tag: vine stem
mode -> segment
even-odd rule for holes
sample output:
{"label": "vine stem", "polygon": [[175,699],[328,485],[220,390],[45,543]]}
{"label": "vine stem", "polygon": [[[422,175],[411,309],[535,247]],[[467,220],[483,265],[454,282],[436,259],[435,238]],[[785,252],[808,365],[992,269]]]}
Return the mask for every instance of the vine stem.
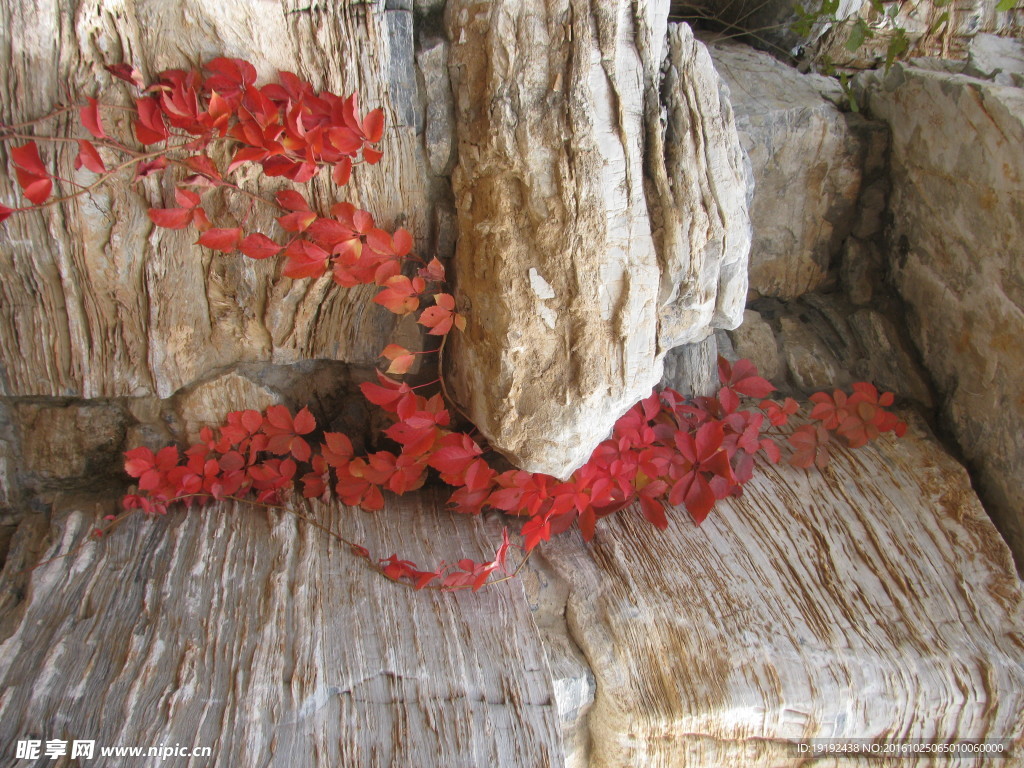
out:
{"label": "vine stem", "polygon": [[[317,529],[354,550],[365,548],[313,518],[311,514],[300,512],[290,505],[265,502],[234,496],[226,496],[216,499],[207,493],[195,493],[178,496],[167,501],[168,505],[192,499],[223,501],[230,501],[289,513],[309,525]],[[136,509],[123,512],[101,528],[95,528],[86,539],[68,551],[39,562],[29,568],[23,569],[20,573],[30,573],[46,565],[71,556],[79,552],[92,542],[105,536],[130,517],[136,514]],[[482,586],[489,586],[513,579],[517,576],[532,554],[532,550],[527,552],[513,571],[502,577],[486,581]],[[380,567],[367,557],[363,557],[370,563],[370,568],[391,582],[415,589],[414,584],[388,577]],[[472,585],[445,586],[441,585],[426,585],[423,589],[446,592],[472,588]],[[302,502],[308,510],[309,501],[303,497]]]}
{"label": "vine stem", "polygon": [[66,202],[86,194],[105,183],[117,174],[130,167],[146,160],[156,158],[178,148],[173,147],[154,152],[139,155],[124,162],[99,177],[96,181],[74,193],[45,201],[41,204],[12,209],[11,213],[43,209]]}

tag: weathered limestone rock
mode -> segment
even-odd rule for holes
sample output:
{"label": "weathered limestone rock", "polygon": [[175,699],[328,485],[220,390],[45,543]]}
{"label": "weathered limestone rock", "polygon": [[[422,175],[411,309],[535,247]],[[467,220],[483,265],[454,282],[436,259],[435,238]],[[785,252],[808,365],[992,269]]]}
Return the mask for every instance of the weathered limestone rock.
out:
{"label": "weathered limestone rock", "polygon": [[[806,764],[787,740],[814,738],[1018,739],[1024,723],[1024,600],[1009,552],[972,492],[966,472],[915,424],[905,438],[837,454],[823,475],[783,466],[764,466],[739,499],[725,501],[698,529],[680,512],[662,534],[635,513],[618,515],[601,524],[591,547],[574,535],[557,539],[544,549],[544,558],[568,590],[565,612],[569,633],[590,663],[596,682],[595,699],[588,712],[589,766],[600,768],[653,765],[683,768],[781,768]],[[930,759],[893,761],[892,765],[938,765]],[[852,762],[821,762],[837,768]]]}
{"label": "weathered limestone rock", "polygon": [[1021,563],[1024,559],[1024,402],[1021,396],[1021,372],[1024,368],[1024,280],[1024,91],[963,76],[899,66],[868,90],[870,111],[889,122],[892,130],[891,267],[893,281],[909,308],[909,330],[943,397],[944,418],[979,477],[982,498]]}
{"label": "weathered limestone rock", "polygon": [[[106,539],[77,548],[113,503],[106,497],[67,496],[57,501],[50,516],[32,515],[0,527],[0,744],[23,738],[95,739],[98,745],[192,745],[212,748],[211,765],[294,766],[315,759],[336,765],[501,766],[795,768],[801,760],[787,740],[818,737],[1017,738],[1024,728],[1024,598],[1007,549],[979,504],[962,469],[913,420],[908,436],[837,454],[825,474],[764,465],[740,498],[723,502],[699,529],[679,510],[664,533],[654,530],[632,509],[602,522],[590,546],[574,533],[558,537],[530,559],[521,579],[476,593],[412,592],[369,571],[346,547],[289,514],[228,505],[128,522]],[[371,515],[329,504],[297,508],[379,555],[396,551],[422,565],[463,556],[490,557],[503,521],[440,513],[442,496],[426,490]],[[934,766],[901,758],[900,765]]]}
{"label": "weathered limestone rock", "polygon": [[873,129],[861,117],[842,113],[833,101],[841,98],[836,81],[816,75],[804,75],[764,53],[734,43],[714,43],[709,46],[717,69],[728,84],[741,143],[749,156],[755,183],[750,215],[754,232],[750,256],[750,292],[787,299],[822,287],[829,280],[832,261],[856,223],[855,212]]}
{"label": "weathered limestone rock", "polygon": [[[0,601],[0,744],[33,737],[96,740],[95,747],[167,745],[211,747],[208,765],[293,767],[314,765],[405,766],[557,766],[564,763],[554,693],[543,648],[519,582],[478,593],[443,594],[408,590],[373,573],[345,547],[290,515],[223,506],[151,521],[133,520],[108,538],[26,573],[23,569],[76,547],[111,505],[78,498],[57,505],[50,530],[27,520],[12,539]],[[439,511],[440,499],[427,493],[418,500],[407,498],[374,515],[337,507],[315,507],[317,519],[383,555],[396,550],[422,564],[459,556],[490,557],[501,526]]]}
{"label": "weathered limestone rock", "polygon": [[[153,229],[144,209],[166,204],[171,190],[152,179],[134,186],[128,176],[75,203],[9,219],[0,230],[0,248],[6,264],[0,284],[0,394],[97,397],[166,396],[223,368],[245,361],[291,362],[318,357],[371,364],[389,338],[395,317],[369,301],[374,289],[343,290],[326,279],[295,281],[282,277],[277,259],[259,262],[194,247],[195,233]],[[422,251],[428,247],[432,221],[421,140],[416,127],[420,113],[413,60],[412,8],[381,1],[316,4],[291,0],[276,4],[198,3],[187,0],[140,0],[127,4],[106,0],[82,7],[60,3],[38,6],[15,0],[0,1],[0,48],[7,65],[0,74],[1,120],[11,123],[38,117],[67,99],[68,84],[76,96],[121,93],[102,66],[128,60],[149,75],[166,68],[188,66],[219,55],[251,59],[264,79],[287,69],[344,95],[357,90],[364,108],[384,107],[387,123],[380,165],[359,167],[342,195],[373,212],[381,226],[406,226]],[[0,202],[14,206],[19,197],[5,171],[0,177]],[[340,199],[334,186],[322,180],[313,185],[312,197],[324,202]],[[61,154],[54,168],[64,177],[76,177],[70,152]],[[257,211],[250,225],[273,233],[272,211]],[[243,216],[245,204],[224,213]]]}
{"label": "weathered limestone rock", "polygon": [[916,403],[926,411],[934,406],[934,395],[923,371],[915,360],[912,343],[904,330],[875,307],[854,307],[840,295],[815,293],[786,304],[768,299],[758,301],[747,313],[751,320],[730,333],[734,355],[751,359],[766,376],[778,385],[799,394],[850,387],[854,381],[867,381]]}
{"label": "weathered limestone rock", "polygon": [[38,477],[42,482],[78,479],[105,474],[117,468],[129,418],[123,406],[117,402],[63,403],[17,403],[12,409],[20,433],[21,463],[19,470]]}
{"label": "weathered limestone rock", "polygon": [[[563,476],[583,462],[620,414],[660,380],[662,355],[669,346],[703,340],[715,326],[739,323],[744,289],[746,179],[728,105],[719,98],[719,81],[704,50],[683,27],[672,31],[666,79],[659,81],[668,4],[563,0],[548,2],[457,0],[447,6],[459,158],[453,177],[461,233],[456,256],[459,301],[468,318],[468,331],[453,344],[453,391],[489,442],[519,466]],[[668,125],[661,133],[659,89]]]}
{"label": "weathered limestone rock", "polygon": [[969,50],[968,64],[965,68],[965,74],[991,80],[999,85],[1024,87],[1024,40],[1009,38],[988,34],[979,34],[972,40]]}

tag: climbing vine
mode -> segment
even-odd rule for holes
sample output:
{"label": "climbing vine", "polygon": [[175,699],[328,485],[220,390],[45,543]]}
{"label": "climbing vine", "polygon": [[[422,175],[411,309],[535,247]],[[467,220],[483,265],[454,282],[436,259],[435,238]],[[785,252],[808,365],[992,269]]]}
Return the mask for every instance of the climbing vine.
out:
{"label": "climbing vine", "polygon": [[[137,70],[124,64],[107,68],[133,90],[132,108],[103,103],[93,98],[24,124],[0,126],[0,140],[13,143],[9,153],[20,189],[31,205],[15,208],[0,205],[0,220],[79,197],[122,173],[139,180],[154,174],[174,173],[173,204],[147,210],[155,227],[196,230],[199,246],[256,260],[280,258],[285,278],[310,279],[328,274],[340,286],[376,285],[375,302],[396,315],[412,315],[439,344],[416,352],[391,343],[381,351],[387,369],[361,385],[362,394],[391,418],[384,432],[393,448],[357,456],[348,435],[323,430],[307,407],[294,413],[284,406],[231,412],[220,427],[203,427],[199,441],[187,447],[133,448],[125,453],[125,471],[137,484],[123,499],[124,513],[109,517],[95,533],[103,536],[131,514],[162,515],[175,505],[190,507],[228,499],[287,509],[342,541],[384,575],[418,588],[473,589],[506,578],[514,549],[524,557],[543,542],[575,525],[589,541],[602,518],[632,507],[658,529],[666,529],[671,508],[685,508],[699,525],[720,499],[738,495],[753,476],[758,455],[773,463],[785,459],[795,467],[826,467],[833,444],[858,447],[888,431],[902,436],[906,426],[888,410],[894,398],[867,383],[854,384],[853,392],[816,393],[802,424],[785,436],[779,429],[801,412],[795,399],[768,400],[775,388],[747,360],[717,362],[721,386],[714,397],[686,397],[670,389],[654,392],[627,411],[585,464],[564,481],[544,474],[492,468],[487,444],[454,426],[441,367],[446,336],[465,328],[441,261],[415,255],[412,235],[402,227],[390,233],[376,226],[372,213],[339,201],[322,214],[299,189],[322,172],[343,188],[358,164],[379,162],[385,115],[377,108],[362,115],[355,94],[343,99],[282,71],[276,81],[257,87],[257,71],[246,61],[218,57],[200,71],[168,70],[148,85]],[[387,495],[414,492],[435,478],[453,489],[448,501],[456,512],[475,515],[494,508],[521,520],[515,545],[506,526],[492,559],[481,562],[465,559],[424,568],[394,554],[380,559],[296,509],[298,499],[330,499],[377,513],[385,508]],[[210,195],[237,195],[278,213],[272,232],[251,231],[246,220],[213,221],[206,205]],[[252,166],[292,184],[268,199],[232,181],[238,168]],[[39,152],[39,141],[59,152],[70,146],[82,180],[58,178]],[[48,120],[68,112],[77,114],[86,137],[47,136],[36,130]],[[438,379],[415,387],[402,380],[418,354],[436,356]],[[127,110],[131,136],[114,137],[107,132],[108,113]],[[215,160],[219,146],[228,149],[226,165]],[[65,192],[54,198],[55,183]]]}

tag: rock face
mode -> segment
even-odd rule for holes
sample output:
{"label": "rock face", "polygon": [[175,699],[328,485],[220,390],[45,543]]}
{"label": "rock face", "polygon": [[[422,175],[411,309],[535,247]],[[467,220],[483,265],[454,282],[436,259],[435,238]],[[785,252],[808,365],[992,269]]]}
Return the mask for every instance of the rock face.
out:
{"label": "rock face", "polygon": [[[13,537],[0,599],[0,742],[12,750],[18,738],[95,739],[97,759],[103,745],[210,747],[209,766],[357,765],[378,768],[393,766],[556,766],[564,763],[554,694],[539,636],[519,584],[478,594],[441,595],[413,592],[372,573],[344,547],[293,517],[225,507],[154,521],[135,521],[104,542],[91,544],[34,571],[30,579],[31,604],[17,598],[18,570],[34,562],[41,544],[47,557],[80,543],[110,503],[80,498],[59,502],[53,513],[54,539],[43,522],[26,519]],[[382,553],[398,547],[416,561],[439,555],[428,543],[445,539],[449,556],[490,557],[498,526],[434,511],[438,500],[428,495],[391,505],[383,514],[372,516],[342,508],[317,508],[314,513],[321,522]],[[102,576],[103,585],[68,584],[70,574]],[[170,757],[165,765],[182,766],[191,761]]]}
{"label": "rock face", "polygon": [[[709,45],[716,67],[727,84],[741,142],[750,159],[755,185],[750,213],[754,233],[750,256],[749,288],[753,294],[788,299],[829,285],[833,277],[830,271],[846,239],[854,229],[866,164],[874,153],[884,157],[884,133],[860,116],[841,112],[836,103],[843,99],[835,80],[815,75],[804,75],[764,53],[745,46],[725,42]],[[882,143],[880,153],[873,146]]]}
{"label": "rock face", "polygon": [[[327,279],[295,281],[282,277],[275,259],[257,262],[235,255],[217,254],[194,245],[195,233],[154,229],[144,214],[147,207],[166,205],[171,192],[151,179],[136,186],[126,177],[75,203],[8,220],[0,230],[0,247],[7,263],[0,285],[0,394],[92,397],[167,396],[221,368],[249,360],[287,363],[318,357],[369,364],[388,340],[394,316],[369,302],[374,290],[340,290]],[[139,0],[128,5],[106,1],[79,8],[56,3],[40,8],[17,0],[0,1],[3,58],[10,63],[0,76],[4,123],[37,118],[65,100],[68,83],[77,96],[121,93],[102,66],[128,60],[148,75],[221,55],[251,59],[264,79],[287,69],[344,95],[357,90],[364,108],[384,107],[387,123],[381,165],[359,167],[344,195],[374,213],[382,226],[405,225],[416,237],[421,252],[432,244],[433,210],[428,198],[427,167],[416,125],[419,109],[413,57],[412,12],[386,3],[332,3],[322,7],[292,0],[277,4],[194,3],[189,0]],[[312,196],[325,201],[337,200],[338,190],[327,183],[315,183]],[[63,177],[74,177],[71,152],[56,159],[56,169]],[[4,172],[0,198],[7,205],[20,198]],[[272,231],[271,211],[257,211],[252,227]],[[229,214],[244,215],[242,204]]]}
{"label": "rock face", "polygon": [[910,331],[942,395],[945,419],[968,459],[977,469],[983,498],[1020,561],[1024,562],[1024,400],[1020,395],[1020,379],[1024,364],[1024,281],[1024,90],[996,85],[966,76],[899,66],[869,90],[870,111],[888,121],[892,130],[892,279],[910,310]]}
{"label": "rock face", "polygon": [[[720,98],[719,81],[704,48],[681,26],[669,35],[667,74],[660,79],[668,4],[566,0],[547,2],[457,0],[447,5],[459,157],[453,180],[461,232],[457,250],[458,298],[468,318],[468,332],[455,341],[453,390],[490,443],[523,468],[564,476],[584,461],[620,414],[661,379],[663,353],[672,346],[702,340],[717,326],[733,327],[740,321],[745,283],[747,182],[728,104]],[[668,118],[664,129],[658,120],[663,104]]]}
{"label": "rock face", "polygon": [[[654,765],[688,768],[781,768],[806,764],[788,740],[816,738],[947,739],[1016,738],[1024,724],[1024,598],[1008,551],[973,494],[965,471],[916,427],[905,437],[836,456],[826,474],[808,473],[788,467],[764,467],[740,498],[721,505],[699,529],[679,517],[660,535],[636,513],[617,516],[600,527],[591,548],[568,536],[554,541],[542,553],[554,575],[541,582],[564,594],[567,629],[590,665],[595,694],[587,712],[590,742],[585,764],[597,768]],[[909,764],[935,766],[931,758]],[[848,767],[849,760],[821,764]]]}
{"label": "rock face", "polygon": [[[0,745],[23,739],[93,739],[100,746],[186,745],[211,748],[210,765],[500,766],[793,768],[804,763],[788,740],[819,737],[1018,738],[1024,730],[1024,599],[1006,547],[981,508],[962,469],[914,423],[907,437],[836,455],[827,474],[764,465],[740,498],[724,503],[697,529],[680,510],[661,533],[630,509],[602,522],[590,546],[570,532],[543,546],[518,579],[473,593],[415,592],[382,579],[337,541],[286,513],[222,505],[151,520],[131,519],[103,541],[85,542],[89,531],[113,507],[109,496],[68,496],[13,526],[0,524],[0,690]],[[334,505],[295,507],[381,556],[395,551],[425,566],[446,558],[491,558],[502,520],[442,512],[440,496],[425,490],[372,515]]]}

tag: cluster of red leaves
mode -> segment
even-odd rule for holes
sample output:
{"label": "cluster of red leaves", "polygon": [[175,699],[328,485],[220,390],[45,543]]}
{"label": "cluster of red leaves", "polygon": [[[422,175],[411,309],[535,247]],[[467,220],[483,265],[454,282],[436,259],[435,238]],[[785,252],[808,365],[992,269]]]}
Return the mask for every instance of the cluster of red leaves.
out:
{"label": "cluster of red leaves", "polygon": [[[136,152],[107,136],[101,117],[101,104],[91,97],[78,111],[80,122],[94,140],[80,139],[75,165],[103,175],[107,170],[97,146],[110,153],[126,153],[139,178],[167,169],[172,163],[187,174],[176,184],[173,207],[149,209],[148,216],[159,227],[171,229],[197,228],[198,244],[223,253],[239,252],[258,261],[284,253],[284,275],[292,279],[315,278],[327,273],[341,286],[376,284],[382,288],[374,301],[400,316],[418,310],[430,284],[444,282],[444,268],[436,258],[427,264],[410,255],[414,239],[401,227],[392,234],[376,226],[372,214],[349,203],[336,203],[324,218],[313,211],[305,197],[295,190],[282,190],[270,203],[284,213],[276,218],[284,236],[275,239],[261,232],[245,232],[242,226],[213,226],[202,199],[213,190],[238,191],[226,178],[239,167],[256,162],[266,175],[305,184],[323,167],[330,168],[332,180],[339,185],[348,184],[354,162],[378,163],[383,153],[373,146],[384,136],[384,113],[377,108],[360,117],[356,94],[343,98],[327,91],[319,92],[291,72],[279,72],[277,82],[256,86],[257,72],[249,62],[219,57],[206,63],[202,71],[170,70],[159,73],[149,86],[135,68],[121,64],[106,69],[135,88],[132,133],[141,150]],[[11,149],[17,177],[25,196],[36,206],[43,205],[53,192],[53,180],[43,164],[35,140]],[[419,320],[433,335],[443,335],[454,326],[464,328],[465,320],[456,312],[452,295],[440,293]],[[226,169],[221,169],[207,151],[215,141],[227,141],[234,151]],[[413,277],[401,274],[407,260],[420,264]],[[395,363],[391,372],[405,372],[409,363]],[[0,222],[16,209],[0,208]]]}
{"label": "cluster of red leaves", "polygon": [[884,409],[894,403],[894,395],[888,392],[880,394],[873,384],[863,382],[853,383],[854,392],[850,395],[836,389],[831,395],[824,392],[815,393],[809,397],[814,404],[809,417],[819,423],[804,425],[796,429],[788,438],[794,452],[789,462],[795,466],[808,468],[814,465],[824,469],[829,460],[829,447],[835,435],[850,448],[858,448],[890,431],[901,438],[908,427],[892,413]]}
{"label": "cluster of red leaves", "polygon": [[[258,501],[280,503],[293,485],[307,498],[337,496],[342,502],[371,511],[383,509],[386,490],[399,495],[422,487],[431,469],[454,490],[448,501],[457,512],[476,515],[491,507],[525,519],[521,530],[524,552],[577,524],[586,540],[593,538],[598,520],[634,504],[657,529],[668,527],[667,507],[685,507],[696,524],[702,523],[719,499],[742,494],[742,486],[753,477],[755,457],[760,453],[773,464],[781,459],[780,439],[764,435],[773,426],[782,426],[800,409],[795,400],[762,400],[757,408],[741,408],[744,399],[756,401],[775,390],[745,359],[732,364],[719,359],[721,387],[716,396],[687,399],[671,389],[653,393],[617,420],[610,438],[599,445],[588,462],[564,482],[545,474],[513,470],[498,473],[485,461],[483,447],[469,435],[449,429],[450,415],[440,395],[424,397],[408,385],[378,373],[378,382],[360,385],[366,398],[393,416],[393,424],[384,432],[399,448],[355,458],[349,438],[337,433],[324,433],[315,449],[304,438],[316,429],[312,416],[305,409],[294,417],[279,405],[262,414],[252,411],[231,413],[218,435],[205,429],[202,441],[180,455],[175,447],[154,454],[144,447],[128,452],[127,472],[139,480],[140,493],[127,496],[126,506],[161,513],[172,501],[254,494]],[[788,437],[794,449],[788,463],[801,467],[828,462],[827,448],[815,445],[809,462],[803,434],[836,434],[853,448],[890,430],[901,436],[906,426],[884,408],[892,403],[892,394],[880,395],[871,384],[856,384],[853,395],[818,393],[810,417],[818,423],[800,427]],[[426,571],[395,555],[376,563],[386,576],[407,581],[415,587],[480,588],[494,572],[504,568],[510,545],[507,535],[494,560],[483,563],[464,560]]]}
{"label": "cluster of red leaves", "polygon": [[[667,507],[684,507],[699,525],[719,499],[738,495],[753,476],[757,454],[774,463],[781,459],[780,441],[764,432],[785,424],[800,409],[795,400],[765,400],[774,389],[745,359],[732,364],[719,359],[721,387],[715,397],[686,398],[671,390],[653,393],[625,413],[586,463],[566,481],[520,470],[495,471],[484,458],[485,450],[470,435],[450,429],[450,414],[440,393],[425,398],[408,385],[378,373],[380,382],[361,385],[365,397],[393,416],[386,435],[397,448],[356,457],[348,436],[320,431],[306,407],[294,415],[284,406],[230,413],[220,429],[203,428],[199,441],[185,450],[137,448],[127,451],[125,469],[139,487],[124,498],[125,509],[163,515],[171,503],[200,503],[229,498],[248,498],[264,504],[281,504],[296,492],[309,499],[335,496],[346,504],[372,511],[383,509],[386,493],[403,494],[421,488],[432,473],[454,489],[449,501],[455,510],[471,515],[493,508],[525,519],[521,530],[524,552],[577,524],[586,540],[593,538],[598,520],[632,505],[659,530],[668,526]],[[91,139],[79,139],[75,165],[105,178],[132,166],[137,179],[177,166],[187,174],[175,185],[174,206],[147,211],[154,225],[171,229],[197,228],[199,245],[224,253],[238,252],[257,261],[283,254],[287,278],[317,278],[328,273],[339,286],[378,285],[375,302],[400,316],[417,311],[428,297],[434,300],[417,318],[430,335],[442,337],[467,325],[451,294],[439,292],[446,270],[436,258],[427,263],[411,254],[413,238],[404,228],[390,233],[376,226],[373,216],[349,203],[337,203],[322,217],[297,190],[285,189],[266,202],[279,210],[280,239],[234,226],[213,226],[202,200],[210,191],[242,192],[225,177],[253,162],[267,175],[305,184],[325,167],[336,185],[347,184],[356,161],[378,163],[385,116],[379,109],[360,117],[356,98],[318,91],[289,72],[280,73],[276,82],[257,87],[255,68],[243,60],[220,58],[208,62],[202,71],[167,70],[148,86],[139,72],[126,64],[107,68],[136,89],[132,132],[139,150],[106,136],[99,102],[91,98],[77,112]],[[890,430],[900,436],[907,427],[886,409],[894,397],[861,382],[849,396],[839,391],[812,395],[811,422],[790,434],[791,465],[825,467],[833,440],[856,448]],[[422,587],[478,589],[506,567],[510,543],[507,529],[493,559],[478,563],[467,558],[426,571],[395,555],[374,562],[364,547],[347,542],[388,577]],[[34,140],[10,150],[18,182],[33,207],[46,204],[55,187]],[[407,373],[418,353],[391,343],[382,352],[391,375]],[[216,142],[229,142],[233,154],[227,168],[221,170],[207,150]],[[109,172],[99,150],[127,158]],[[21,209],[0,206],[0,220]],[[758,408],[741,408],[744,399],[760,401]]]}

